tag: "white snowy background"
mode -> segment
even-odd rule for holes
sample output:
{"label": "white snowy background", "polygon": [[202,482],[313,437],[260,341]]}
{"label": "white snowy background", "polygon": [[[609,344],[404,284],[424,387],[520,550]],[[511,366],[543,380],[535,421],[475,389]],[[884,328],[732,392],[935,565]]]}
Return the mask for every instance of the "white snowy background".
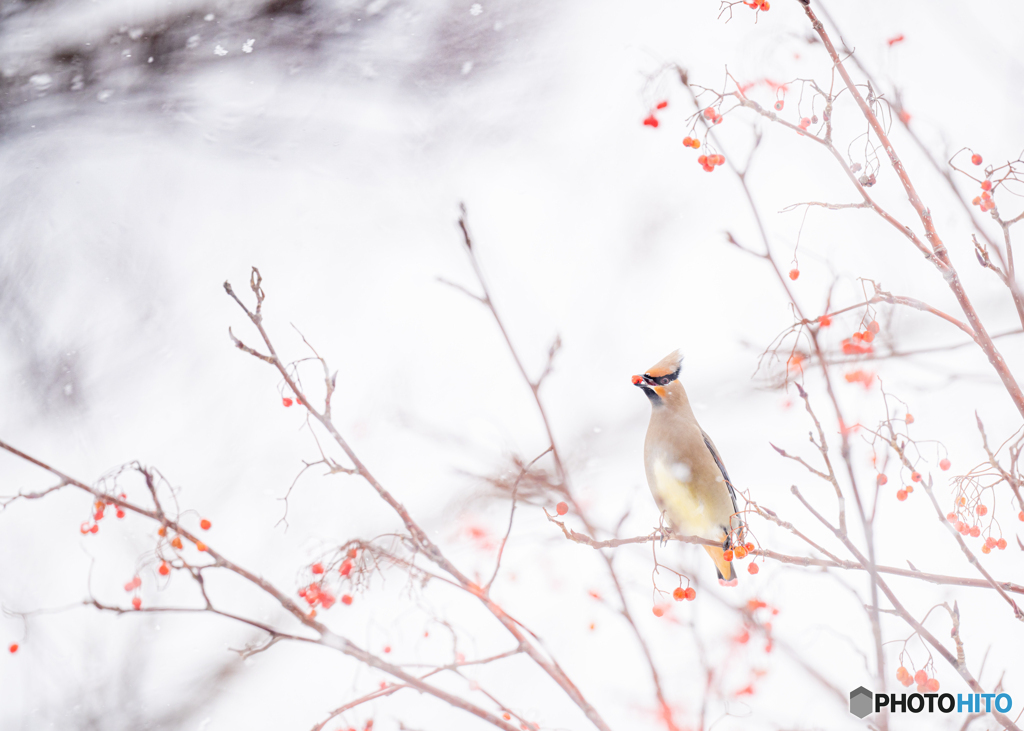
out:
{"label": "white snowy background", "polygon": [[[759,17],[740,4],[727,24],[713,0],[602,3],[353,1],[249,2],[39,1],[0,5],[0,438],[87,482],[132,459],[158,467],[179,490],[181,503],[213,521],[210,545],[292,592],[309,563],[344,541],[394,531],[397,519],[358,477],[305,475],[292,494],[286,530],[280,500],[303,462],[318,455],[297,408],[283,409],[275,373],[231,347],[226,328],[255,344],[253,331],[221,288],[226,278],[244,295],[251,265],[264,273],[267,325],[286,359],[308,355],[292,323],[338,371],[335,420],[369,467],[468,574],[488,575],[495,552],[466,532],[472,525],[500,535],[508,505],[483,500],[479,475],[499,472],[513,453],[530,459],[548,446],[535,408],[487,311],[437,278],[476,288],[455,223],[464,201],[483,270],[528,369],[537,374],[556,335],[564,343],[542,392],[577,495],[609,529],[629,509],[622,535],[646,534],[658,521],[641,466],[649,405],[627,380],[678,346],[686,353],[683,382],[739,487],[822,541],[829,540],[788,491],[796,483],[825,514],[835,516],[832,489],[776,455],[768,441],[813,460],[804,410],[754,375],[758,354],[792,321],[786,299],[765,264],[725,243],[727,228],[752,249],[760,244],[736,179],[723,168],[706,175],[680,143],[692,108],[672,76],[652,77],[665,63],[681,63],[695,82],[720,89],[726,68],[739,80],[829,79],[830,65],[797,3],[780,0]],[[0,727],[7,729],[306,729],[384,678],[322,648],[281,644],[242,663],[233,652],[255,636],[213,616],[111,615],[72,606],[88,596],[128,606],[123,586],[140,568],[146,606],[190,601],[191,585],[179,576],[164,590],[148,557],[155,528],[134,517],[80,536],[90,500],[70,491],[0,511],[0,641],[22,647],[0,657]],[[682,727],[698,723],[703,689],[691,622],[729,690],[740,690],[760,668],[754,695],[708,706],[714,729],[859,728],[866,726],[777,650],[765,655],[760,639],[738,647],[739,618],[721,607],[757,597],[778,608],[773,630],[843,691],[876,684],[864,576],[765,565],[734,589],[720,589],[702,549],[674,544],[659,555],[701,581],[697,599],[653,616],[650,546],[618,548],[617,568]],[[1018,3],[872,2],[827,4],[859,58],[902,97],[916,129],[942,159],[967,144],[993,162],[1017,158],[1024,140],[1024,8]],[[606,573],[593,550],[566,542],[536,506],[520,509],[494,599],[536,633],[615,729],[659,728],[647,666],[615,607]],[[915,415],[915,438],[942,440],[954,467],[945,474],[926,451],[944,510],[953,502],[947,479],[982,461],[975,410],[998,443],[1021,421],[981,353],[966,349],[872,366]],[[949,289],[903,237],[866,211],[810,211],[800,235],[797,298],[816,315],[836,275],[835,305],[859,302],[861,276],[957,314]],[[857,200],[829,154],[779,128],[768,129],[748,178],[781,262],[788,267],[804,213],[776,213],[793,202]],[[918,618],[938,602],[958,600],[969,666],[987,689],[998,681],[1024,705],[1021,626],[992,592],[892,580]],[[417,603],[398,575],[322,615],[336,631],[398,663],[443,656],[449,643],[438,625],[426,639]],[[969,225],[947,188],[899,128],[892,136],[991,332],[1017,327],[1007,291],[974,262]],[[920,492],[899,504],[889,490],[880,498],[879,562],[974,577]],[[518,659],[475,671],[482,684],[545,729],[589,727],[549,680]],[[406,690],[329,724],[328,728],[481,728],[473,717]],[[511,640],[470,601],[432,588],[421,602],[465,630],[460,647],[470,657],[509,649]],[[882,340],[907,348],[962,342],[962,333],[920,312],[881,310]],[[983,559],[995,577],[1022,581],[1016,510],[1003,493],[996,514],[1011,548]],[[224,605],[270,621],[281,613],[229,579],[210,588]],[[840,397],[849,414],[873,425],[881,415],[879,390],[841,382]],[[0,494],[51,485],[35,467],[1,456]],[[900,218],[920,228],[890,167],[884,165],[873,194]],[[743,159],[755,121],[739,112],[718,128],[730,159]],[[884,618],[890,690],[907,626]],[[923,714],[895,719],[896,728],[960,727],[962,717]],[[765,546],[803,554],[789,537],[757,520],[751,525]],[[967,692],[963,681],[936,657],[943,691]],[[1024,374],[1020,342],[999,340],[1013,372]],[[640,123],[662,98],[670,103],[657,130]],[[858,327],[853,316],[835,321],[834,343]],[[946,641],[949,617],[939,609],[928,626]],[[867,451],[857,448],[863,485],[872,477]],[[826,414],[821,387],[809,372],[807,388]],[[907,647],[919,666],[928,653],[916,640]],[[837,128],[858,134],[862,122],[846,117]],[[763,86],[750,93],[766,105],[775,99]]]}

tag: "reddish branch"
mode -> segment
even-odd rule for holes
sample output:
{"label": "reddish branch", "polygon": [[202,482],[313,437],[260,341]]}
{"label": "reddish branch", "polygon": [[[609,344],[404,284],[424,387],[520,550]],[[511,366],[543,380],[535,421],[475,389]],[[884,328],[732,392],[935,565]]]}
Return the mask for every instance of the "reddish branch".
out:
{"label": "reddish branch", "polygon": [[440,549],[413,519],[405,507],[378,481],[340,433],[330,418],[330,399],[334,389],[334,377],[330,376],[323,359],[326,390],[325,405],[322,413],[314,407],[284,362],[280,359],[264,326],[261,310],[265,295],[261,287],[262,277],[254,266],[250,282],[250,286],[256,298],[256,307],[251,311],[235,294],[229,282],[224,283],[225,290],[246,314],[259,333],[269,355],[265,355],[247,346],[231,334],[237,347],[274,366],[290,389],[316,421],[327,431],[349,459],[356,471],[399,516],[420,552],[452,577],[465,590],[476,596],[491,613],[524,648],[525,653],[560,686],[591,722],[596,727],[604,731],[611,731],[604,720],[568,677],[556,661],[550,658],[522,628],[517,622],[489,598],[480,586],[473,582],[445,557]]}
{"label": "reddish branch", "polygon": [[925,230],[925,237],[931,246],[932,260],[940,270],[976,335],[977,342],[996,371],[1020,414],[1024,417],[1024,394],[984,326],[964,289],[956,271],[949,258],[947,250],[935,227],[930,209],[925,206],[881,123],[850,76],[830,37],[808,3],[804,5],[804,10],[814,30],[821,39],[835,67],[885,151]]}
{"label": "reddish branch", "polygon": [[[199,585],[206,606],[199,608],[145,608],[130,611],[187,612],[208,612],[229,618],[263,630],[271,634],[273,641],[283,638],[298,641],[312,642],[341,652],[364,664],[396,677],[407,685],[478,717],[505,731],[516,731],[516,727],[483,708],[423,680],[357,646],[348,639],[333,632],[302,609],[296,602],[269,582],[227,558],[208,544],[205,550],[214,563],[200,567],[192,575]],[[305,638],[275,629],[263,623],[216,609],[209,602],[202,584],[201,569],[222,568],[252,584],[274,599],[303,625],[317,634],[317,638]],[[147,485],[155,503],[154,509],[149,509],[75,479],[44,462],[27,454],[0,440],[0,448],[55,475],[66,485],[82,490],[98,499],[152,520],[194,543],[201,542],[199,538],[162,510],[149,472],[141,470],[147,478]],[[88,604],[105,611],[126,612],[130,610],[105,605],[92,599]]]}

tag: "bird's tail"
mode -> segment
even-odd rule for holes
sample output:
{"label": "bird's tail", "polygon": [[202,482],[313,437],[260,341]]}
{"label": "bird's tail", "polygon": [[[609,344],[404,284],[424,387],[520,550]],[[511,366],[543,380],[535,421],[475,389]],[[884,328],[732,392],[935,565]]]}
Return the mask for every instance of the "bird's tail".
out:
{"label": "bird's tail", "polygon": [[727,586],[735,586],[738,582],[737,577],[733,569],[731,562],[724,559],[724,549],[719,546],[704,545],[705,549],[714,562],[717,570],[720,583]]}

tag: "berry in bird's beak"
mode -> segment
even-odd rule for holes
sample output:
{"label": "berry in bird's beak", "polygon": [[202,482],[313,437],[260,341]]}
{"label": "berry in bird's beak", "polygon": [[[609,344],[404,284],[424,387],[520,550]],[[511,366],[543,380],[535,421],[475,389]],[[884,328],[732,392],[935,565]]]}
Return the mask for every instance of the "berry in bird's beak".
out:
{"label": "berry in bird's beak", "polygon": [[644,381],[643,377],[639,375],[634,375],[631,380],[633,385],[638,386]]}

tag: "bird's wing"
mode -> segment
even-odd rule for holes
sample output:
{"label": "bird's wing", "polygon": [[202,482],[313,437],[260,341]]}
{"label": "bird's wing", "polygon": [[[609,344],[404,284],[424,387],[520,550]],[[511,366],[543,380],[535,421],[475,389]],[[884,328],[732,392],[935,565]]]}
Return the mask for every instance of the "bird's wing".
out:
{"label": "bird's wing", "polygon": [[739,513],[736,499],[735,489],[717,449],[709,436],[702,429],[701,431],[704,441],[723,477],[728,489],[735,513]]}

